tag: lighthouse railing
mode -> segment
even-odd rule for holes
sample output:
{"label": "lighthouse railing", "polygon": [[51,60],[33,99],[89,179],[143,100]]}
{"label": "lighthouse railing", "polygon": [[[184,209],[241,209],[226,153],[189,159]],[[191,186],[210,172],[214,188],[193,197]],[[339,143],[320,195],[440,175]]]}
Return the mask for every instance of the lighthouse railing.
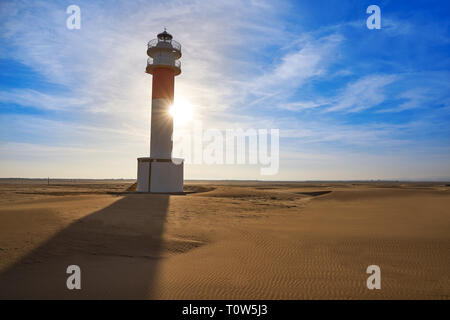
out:
{"label": "lighthouse railing", "polygon": [[178,42],[174,40],[171,40],[172,47],[177,50],[180,51],[181,51],[181,44]]}
{"label": "lighthouse railing", "polygon": [[171,46],[174,49],[178,51],[181,51],[181,44],[178,42],[174,40],[160,40],[156,38],[157,39],[152,39],[152,40],[148,42],[148,49],[150,49],[156,47],[167,47]]}
{"label": "lighthouse railing", "polygon": [[179,60],[175,60],[172,62],[160,62],[154,63],[154,59],[152,58],[148,58],[147,61],[147,66],[156,65],[167,65],[172,66],[176,68],[181,69],[181,61]]}

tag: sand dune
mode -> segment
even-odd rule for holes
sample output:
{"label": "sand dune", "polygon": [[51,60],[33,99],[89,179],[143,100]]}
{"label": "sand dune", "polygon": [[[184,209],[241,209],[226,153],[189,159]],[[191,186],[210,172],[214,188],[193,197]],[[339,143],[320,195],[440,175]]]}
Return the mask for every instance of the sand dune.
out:
{"label": "sand dune", "polygon": [[[172,299],[415,299],[448,299],[450,295],[450,188],[444,184],[384,183],[315,183],[201,182],[186,184],[186,195],[136,194],[126,190],[133,182],[67,182],[48,186],[42,183],[16,183],[10,181],[0,185],[0,298],[54,298],[75,299],[79,298]],[[66,267],[72,264],[80,265],[82,272],[82,290],[67,290],[66,285]],[[372,264],[380,265],[382,275],[382,290],[366,289],[366,267]]]}

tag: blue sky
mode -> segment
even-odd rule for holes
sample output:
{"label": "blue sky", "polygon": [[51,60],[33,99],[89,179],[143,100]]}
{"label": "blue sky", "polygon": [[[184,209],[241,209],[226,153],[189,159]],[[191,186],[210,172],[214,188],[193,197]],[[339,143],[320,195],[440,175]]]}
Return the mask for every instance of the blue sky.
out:
{"label": "blue sky", "polygon": [[[137,156],[148,156],[151,76],[145,74],[146,44],[165,26],[183,46],[182,73],[176,80],[176,95],[193,105],[195,119],[202,121],[205,128],[280,128],[280,170],[276,176],[260,176],[259,167],[231,165],[186,165],[185,177],[189,179],[267,179],[275,180],[402,179],[450,179],[450,32],[449,28],[450,4],[446,1],[231,1],[1,1],[0,9],[0,177],[135,178]],[[76,3],[81,9],[81,30],[66,29],[66,7]],[[381,8],[381,30],[368,30],[366,8],[373,3]]]}

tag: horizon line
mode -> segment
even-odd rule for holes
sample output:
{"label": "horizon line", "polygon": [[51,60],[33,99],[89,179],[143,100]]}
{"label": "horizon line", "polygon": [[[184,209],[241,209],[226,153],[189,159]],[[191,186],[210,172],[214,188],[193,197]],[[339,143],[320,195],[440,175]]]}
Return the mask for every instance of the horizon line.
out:
{"label": "horizon line", "polygon": [[[331,180],[324,179],[302,180],[268,180],[246,179],[185,179],[184,182],[202,182],[200,181],[213,182],[270,182],[274,183],[281,182],[289,183],[302,182],[395,182],[399,183],[404,182],[412,182],[445,183],[450,183],[450,178],[437,178],[433,180],[431,179],[408,179],[404,178],[400,179],[391,178],[387,179],[329,179]],[[48,177],[44,178],[40,178],[0,177],[0,181],[5,180],[63,180],[94,181],[92,180],[103,181],[120,180],[137,181],[137,178],[52,178]]]}

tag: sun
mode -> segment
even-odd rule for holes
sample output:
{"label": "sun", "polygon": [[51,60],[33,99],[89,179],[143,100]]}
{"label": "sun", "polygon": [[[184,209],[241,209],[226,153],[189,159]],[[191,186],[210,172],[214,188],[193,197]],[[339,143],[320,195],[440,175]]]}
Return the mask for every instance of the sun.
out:
{"label": "sun", "polygon": [[193,111],[192,104],[187,100],[183,98],[177,98],[179,99],[175,99],[175,101],[173,105],[169,108],[169,112],[172,117],[173,117],[174,123],[176,125],[182,125],[187,123],[192,120],[192,115]]}

